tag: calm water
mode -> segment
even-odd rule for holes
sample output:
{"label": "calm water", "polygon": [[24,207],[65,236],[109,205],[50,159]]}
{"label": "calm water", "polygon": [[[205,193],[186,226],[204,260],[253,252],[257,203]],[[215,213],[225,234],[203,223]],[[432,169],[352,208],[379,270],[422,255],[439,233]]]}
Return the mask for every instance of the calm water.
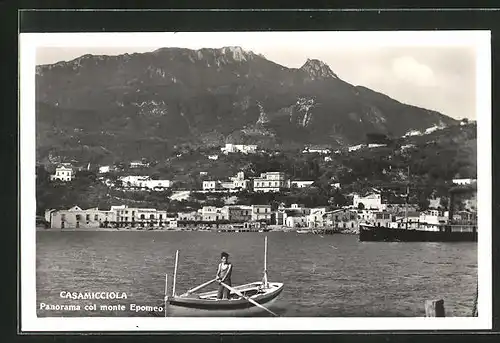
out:
{"label": "calm water", "polygon": [[[283,316],[313,316],[344,317],[363,316],[376,317],[399,316],[425,316],[424,303],[426,299],[445,299],[446,316],[471,316],[477,280],[477,243],[398,243],[358,242],[357,236],[345,235],[324,236],[292,233],[270,232],[268,236],[268,273],[270,281],[285,282],[285,288],[272,310]],[[228,251],[234,267],[232,285],[261,280],[264,258],[264,233],[159,232],[144,232],[37,232],[37,312],[39,316],[150,316],[148,312],[135,312],[130,310],[130,305],[161,305],[164,293],[165,273],[169,273],[169,289],[172,281],[175,251],[180,250],[177,290],[179,294],[214,277],[221,251]],[[73,300],[60,298],[60,291],[78,292],[95,291],[125,292],[128,299],[112,300]],[[42,302],[46,304],[80,304],[82,311],[49,311],[39,309]],[[103,304],[127,306],[125,311],[98,309]],[[83,305],[97,304],[97,311],[85,311]]]}

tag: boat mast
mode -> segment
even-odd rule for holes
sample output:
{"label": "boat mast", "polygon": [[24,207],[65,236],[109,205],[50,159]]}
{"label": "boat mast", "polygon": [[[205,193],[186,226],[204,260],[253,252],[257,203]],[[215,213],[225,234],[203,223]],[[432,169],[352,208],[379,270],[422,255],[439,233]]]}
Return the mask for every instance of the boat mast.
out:
{"label": "boat mast", "polygon": [[264,275],[263,279],[264,287],[267,288],[268,286],[267,269],[267,236],[265,236],[265,243],[264,260]]}
{"label": "boat mast", "polygon": [[409,191],[410,173],[410,168],[408,165],[408,171],[406,192],[405,203],[405,229],[408,229],[408,203]]}
{"label": "boat mast", "polygon": [[172,296],[175,297],[176,293],[176,282],[177,270],[178,262],[179,250],[177,250],[176,253],[175,259],[174,274],[173,279],[172,292]]}

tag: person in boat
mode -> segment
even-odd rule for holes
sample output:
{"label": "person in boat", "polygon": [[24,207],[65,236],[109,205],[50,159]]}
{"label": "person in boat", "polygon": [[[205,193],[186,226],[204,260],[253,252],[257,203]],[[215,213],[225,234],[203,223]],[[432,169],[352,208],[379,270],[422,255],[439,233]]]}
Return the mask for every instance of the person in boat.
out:
{"label": "person in boat", "polygon": [[[227,286],[232,286],[231,281],[232,265],[229,261],[229,254],[225,252],[221,252],[221,261],[218,266],[218,272],[217,270],[216,280],[219,282],[224,282]],[[228,299],[230,292],[227,288],[222,285],[220,285],[218,292],[217,299]]]}

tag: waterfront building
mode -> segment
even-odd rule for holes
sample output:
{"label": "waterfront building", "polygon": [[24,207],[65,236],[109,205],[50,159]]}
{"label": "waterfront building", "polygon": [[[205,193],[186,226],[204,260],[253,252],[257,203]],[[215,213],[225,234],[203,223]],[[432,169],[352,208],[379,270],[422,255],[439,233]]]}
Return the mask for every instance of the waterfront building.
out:
{"label": "waterfront building", "polygon": [[307,226],[315,228],[316,227],[320,227],[324,226],[324,215],[327,211],[326,207],[322,207],[320,208],[312,208],[307,218]]}
{"label": "waterfront building", "polygon": [[323,214],[323,221],[325,226],[336,229],[341,229],[358,230],[359,226],[359,222],[356,209],[350,209],[342,208],[344,209],[339,209],[331,211],[328,211]]}
{"label": "waterfront building", "polygon": [[252,205],[251,208],[251,220],[254,221],[263,221],[269,223],[271,222],[272,216],[271,209],[271,205]]}
{"label": "waterfront building", "polygon": [[66,228],[97,228],[102,227],[109,223],[116,221],[116,211],[99,210],[98,208],[82,209],[78,206],[74,206],[66,210],[51,210],[49,213],[49,220],[51,228],[65,229]]}
{"label": "waterfront building", "polygon": [[208,222],[211,221],[219,221],[226,220],[225,216],[223,212],[222,208],[220,208],[212,206],[204,206],[201,210],[202,217],[202,221]]}
{"label": "waterfront building", "polygon": [[250,206],[238,205],[233,205],[231,206],[225,206],[222,208],[222,212],[224,216],[224,218],[228,220],[230,222],[247,222],[252,220],[252,207]]}

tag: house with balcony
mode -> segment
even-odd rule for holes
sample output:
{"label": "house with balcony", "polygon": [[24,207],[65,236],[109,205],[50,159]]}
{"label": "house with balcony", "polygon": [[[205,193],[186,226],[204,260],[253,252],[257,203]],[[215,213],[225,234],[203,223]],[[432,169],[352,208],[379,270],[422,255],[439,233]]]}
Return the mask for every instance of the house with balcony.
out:
{"label": "house with balcony", "polygon": [[253,187],[254,191],[259,192],[278,192],[282,190],[290,188],[290,181],[284,172],[264,172],[266,173],[261,173],[260,177],[254,178],[253,183]]}
{"label": "house with balcony", "polygon": [[254,221],[260,221],[268,223],[270,223],[272,219],[271,205],[251,205],[251,211],[252,209],[251,216],[251,220]]}
{"label": "house with balcony", "polygon": [[229,222],[234,223],[241,223],[248,222],[252,220],[252,207],[243,205],[232,205],[230,206],[224,206],[222,210],[224,216]]}
{"label": "house with balcony", "polygon": [[224,208],[220,208],[213,206],[204,206],[201,210],[202,217],[202,221],[207,222],[213,222],[227,220],[227,215],[223,209]]}
{"label": "house with balcony", "polygon": [[53,181],[57,180],[65,182],[68,182],[73,180],[75,176],[74,175],[73,169],[71,167],[62,165],[63,166],[58,166],[55,171],[55,174],[51,175],[50,176],[50,180]]}

